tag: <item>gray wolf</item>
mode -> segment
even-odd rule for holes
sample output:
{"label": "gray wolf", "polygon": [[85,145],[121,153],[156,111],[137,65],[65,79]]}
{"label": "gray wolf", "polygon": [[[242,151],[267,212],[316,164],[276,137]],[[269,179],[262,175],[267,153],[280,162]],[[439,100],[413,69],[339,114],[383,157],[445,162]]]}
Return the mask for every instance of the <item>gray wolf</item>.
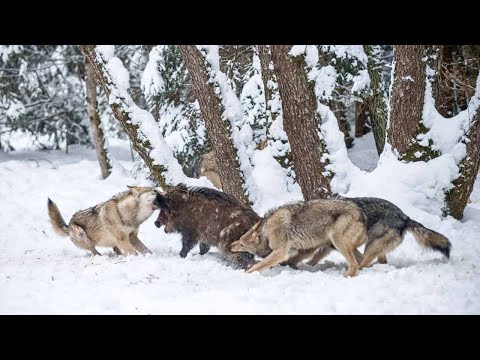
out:
{"label": "gray wolf", "polygon": [[300,202],[284,205],[269,212],[238,240],[232,243],[231,250],[235,252],[247,252],[265,258],[247,270],[248,273],[267,269],[283,262],[296,263],[313,255],[312,260],[317,261],[324,256],[333,248],[337,249],[346,259],[349,267],[343,276],[354,276],[362,259],[362,254],[355,249],[366,241],[366,225],[364,213],[357,205],[349,201],[334,199],[316,199],[305,202]]}
{"label": "gray wolf", "polygon": [[155,224],[159,228],[164,225],[164,233],[180,233],[182,237],[182,247],[180,255],[183,259],[200,242],[200,254],[205,254],[213,246],[217,247],[225,258],[235,265],[245,269],[254,263],[253,255],[246,253],[235,253],[230,250],[230,243],[238,239],[260,219],[259,215],[239,202],[236,198],[214,189],[205,187],[187,187],[183,183],[159,193],[156,198],[156,204],[161,209]]}
{"label": "gray wolf", "polygon": [[48,202],[48,212],[54,231],[61,236],[68,236],[77,247],[90,251],[95,255],[101,255],[94,246],[112,247],[116,254],[152,253],[138,238],[139,227],[158,207],[155,202],[157,191],[151,187],[140,187],[128,186],[129,190],[120,193],[108,200],[90,208],[76,212],[72,217],[67,225],[54,202],[49,197]]}
{"label": "gray wolf", "polygon": [[441,234],[426,227],[408,217],[402,210],[392,203],[384,199],[369,197],[363,197],[351,198],[341,197],[341,199],[352,202],[361,208],[364,213],[366,218],[367,234],[367,239],[363,256],[359,269],[371,266],[372,262],[377,258],[379,263],[387,263],[386,254],[396,248],[402,241],[407,232],[410,232],[422,247],[440,252],[448,259],[450,255],[451,248],[451,244],[447,238]]}

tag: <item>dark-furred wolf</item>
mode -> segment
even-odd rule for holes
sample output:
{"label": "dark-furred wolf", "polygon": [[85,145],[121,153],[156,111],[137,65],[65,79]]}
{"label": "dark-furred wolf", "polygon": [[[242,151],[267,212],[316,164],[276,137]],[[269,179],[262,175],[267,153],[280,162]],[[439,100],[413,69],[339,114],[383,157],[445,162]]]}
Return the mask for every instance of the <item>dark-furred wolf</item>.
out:
{"label": "dark-furred wolf", "polygon": [[410,232],[416,240],[422,247],[440,252],[448,259],[450,256],[451,244],[445,236],[433,230],[427,228],[420,223],[410,218],[398,207],[389,201],[383,199],[371,197],[365,197],[349,198],[341,197],[341,199],[353,202],[362,209],[365,215],[367,231],[367,239],[362,262],[359,267],[359,269],[370,266],[376,257],[380,263],[387,263],[386,254],[398,246],[403,240],[407,232]]}
{"label": "dark-furred wolf", "polygon": [[158,193],[154,187],[140,187],[128,186],[129,190],[118,194],[110,199],[97,205],[75,213],[67,225],[54,202],[48,199],[48,212],[54,231],[61,236],[68,236],[77,247],[90,251],[95,255],[101,255],[94,246],[112,247],[116,254],[137,254],[137,252],[144,254],[152,252],[138,239],[139,226],[159,207],[154,203]]}

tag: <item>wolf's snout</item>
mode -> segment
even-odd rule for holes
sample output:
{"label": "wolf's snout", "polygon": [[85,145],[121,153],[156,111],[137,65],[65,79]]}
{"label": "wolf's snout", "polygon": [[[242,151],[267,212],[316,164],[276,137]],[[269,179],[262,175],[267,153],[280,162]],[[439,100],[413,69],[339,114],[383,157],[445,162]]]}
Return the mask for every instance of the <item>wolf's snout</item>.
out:
{"label": "wolf's snout", "polygon": [[161,225],[160,221],[156,220],[154,223],[157,228],[160,228],[161,226]]}

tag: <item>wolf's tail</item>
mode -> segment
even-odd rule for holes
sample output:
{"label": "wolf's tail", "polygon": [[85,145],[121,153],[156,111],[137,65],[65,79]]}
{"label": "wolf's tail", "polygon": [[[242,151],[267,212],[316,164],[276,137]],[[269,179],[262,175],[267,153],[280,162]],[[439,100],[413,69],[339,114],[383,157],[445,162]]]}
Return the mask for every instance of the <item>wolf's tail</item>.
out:
{"label": "wolf's tail", "polygon": [[411,219],[409,219],[406,230],[411,232],[419,244],[424,247],[440,252],[448,259],[450,255],[451,244],[447,238],[441,234],[425,227],[421,224]]}
{"label": "wolf's tail", "polygon": [[64,236],[62,237],[68,236],[68,227],[60,213],[57,206],[56,205],[49,197],[48,200],[48,212],[51,222],[53,229],[59,236]]}

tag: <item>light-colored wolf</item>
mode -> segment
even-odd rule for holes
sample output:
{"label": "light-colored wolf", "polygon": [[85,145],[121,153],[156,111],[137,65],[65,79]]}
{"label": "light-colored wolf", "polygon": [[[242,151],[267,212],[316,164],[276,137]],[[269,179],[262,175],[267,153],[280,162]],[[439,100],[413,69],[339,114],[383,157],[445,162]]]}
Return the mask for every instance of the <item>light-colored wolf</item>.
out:
{"label": "light-colored wolf", "polygon": [[354,276],[362,259],[362,254],[355,249],[364,243],[366,238],[366,223],[363,211],[355,204],[349,201],[334,199],[317,199],[306,202],[301,202],[285,205],[270,211],[246,233],[238,240],[232,243],[231,248],[233,252],[247,252],[265,258],[246,271],[250,272],[264,270],[283,262],[294,264],[316,253],[314,257],[321,258],[333,248],[337,249],[346,259],[349,266],[343,276]]}
{"label": "light-colored wolf", "polygon": [[129,190],[118,194],[110,199],[97,205],[75,213],[67,226],[54,202],[48,199],[48,212],[54,231],[61,236],[69,236],[72,242],[78,247],[90,251],[95,255],[101,255],[94,246],[112,247],[116,254],[137,254],[137,252],[144,254],[152,252],[137,238],[140,224],[150,217],[158,207],[155,203],[155,199],[158,193],[154,187],[140,187],[128,186]]}

